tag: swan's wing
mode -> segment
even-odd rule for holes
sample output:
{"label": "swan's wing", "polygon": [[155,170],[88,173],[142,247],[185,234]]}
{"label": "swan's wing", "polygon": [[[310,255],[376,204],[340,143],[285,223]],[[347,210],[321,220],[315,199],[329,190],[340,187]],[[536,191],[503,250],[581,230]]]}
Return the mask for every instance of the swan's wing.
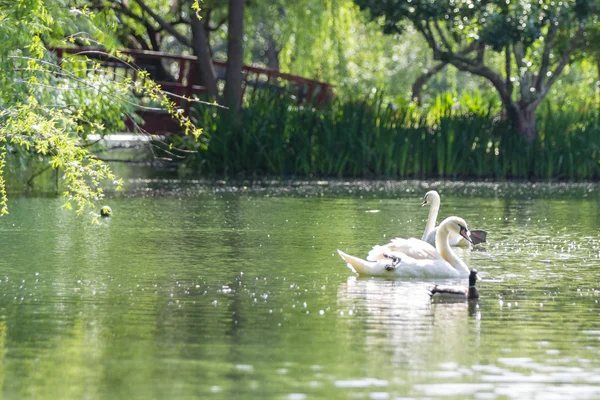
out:
{"label": "swan's wing", "polygon": [[367,260],[372,261],[376,261],[385,258],[385,254],[394,254],[405,255],[414,259],[429,259],[433,260],[442,258],[435,248],[429,244],[421,240],[414,238],[405,239],[401,238],[394,238],[387,245],[379,246],[380,245],[374,246],[367,256]]}
{"label": "swan's wing", "polygon": [[351,256],[339,250],[338,251],[341,257],[345,260],[352,271],[361,275],[391,277],[411,277],[418,278],[449,277],[456,278],[461,276],[452,266],[442,259],[414,259],[402,253],[388,253],[388,256],[376,261],[370,261]]}
{"label": "swan's wing", "polygon": [[390,276],[390,270],[393,277],[395,265],[394,264],[395,260],[389,258],[385,258],[375,261],[364,260],[347,254],[338,249],[338,252],[352,271],[361,275],[376,276]]}
{"label": "swan's wing", "polygon": [[389,247],[388,249],[389,244],[385,245],[375,245],[369,252],[366,259],[368,261],[377,261],[385,258],[383,254],[387,254],[390,252]]}

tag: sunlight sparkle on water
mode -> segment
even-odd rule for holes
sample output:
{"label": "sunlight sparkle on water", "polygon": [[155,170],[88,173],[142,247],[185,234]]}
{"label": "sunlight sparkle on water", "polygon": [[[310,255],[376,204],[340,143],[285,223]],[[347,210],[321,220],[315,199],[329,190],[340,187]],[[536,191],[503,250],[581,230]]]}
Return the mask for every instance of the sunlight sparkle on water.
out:
{"label": "sunlight sparkle on water", "polygon": [[[83,393],[89,390],[109,399],[125,388],[146,398],[167,392],[174,398],[188,397],[191,386],[205,397],[217,392],[224,398],[264,399],[269,398],[400,398],[439,397],[590,399],[600,397],[600,342],[598,261],[600,254],[598,184],[512,184],[485,182],[323,181],[316,191],[310,182],[300,181],[282,189],[277,182],[245,183],[242,193],[229,185],[208,186],[193,180],[185,184],[170,181],[134,182],[131,192],[110,201],[120,215],[98,230],[65,213],[57,214],[60,205],[51,199],[18,199],[0,232],[3,245],[0,338],[5,348],[3,370],[7,378],[6,397],[13,397],[34,384],[39,393]],[[482,298],[475,302],[431,302],[425,288],[430,282],[362,277],[350,272],[335,251],[340,248],[365,256],[373,245],[394,237],[421,236],[427,211],[419,206],[423,193],[432,187],[443,192],[440,216],[461,215],[471,226],[488,230],[488,243],[459,253],[468,265],[477,268],[484,279],[478,283]],[[61,365],[68,365],[72,379],[34,379],[42,371],[61,371]],[[161,185],[161,197],[135,196],[148,184]],[[90,380],[89,376],[104,376],[107,364],[118,380]],[[466,284],[460,280],[436,280],[441,284]]]}

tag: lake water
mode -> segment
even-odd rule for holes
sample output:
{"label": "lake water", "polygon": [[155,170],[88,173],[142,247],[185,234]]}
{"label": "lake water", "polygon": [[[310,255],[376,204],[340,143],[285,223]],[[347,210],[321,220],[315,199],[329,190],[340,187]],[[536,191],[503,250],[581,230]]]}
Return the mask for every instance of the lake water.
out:
{"label": "lake water", "polygon": [[[305,399],[320,398],[383,399],[414,398],[541,399],[600,399],[600,194],[597,185],[569,185],[449,184],[418,182],[286,184],[282,186],[238,186],[135,180],[126,191],[107,200],[115,215],[96,226],[60,207],[61,199],[16,196],[9,202],[10,214],[0,220],[0,381],[4,399],[195,399]],[[489,231],[487,245],[459,252],[469,266],[479,269],[481,298],[478,302],[431,303],[425,289],[430,282],[355,277],[336,253],[336,248],[364,257],[372,245],[386,243],[390,238],[422,235],[428,209],[418,206],[429,187],[442,190],[441,216],[462,215],[471,227]]]}

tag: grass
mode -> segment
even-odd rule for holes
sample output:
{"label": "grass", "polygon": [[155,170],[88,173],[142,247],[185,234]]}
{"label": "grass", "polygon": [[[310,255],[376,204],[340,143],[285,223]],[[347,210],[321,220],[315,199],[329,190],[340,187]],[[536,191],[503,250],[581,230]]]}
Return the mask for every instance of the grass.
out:
{"label": "grass", "polygon": [[289,97],[261,92],[244,108],[239,119],[232,119],[227,112],[219,112],[212,108],[197,108],[194,115],[198,125],[205,128],[204,149],[185,138],[174,138],[174,145],[199,150],[184,163],[198,169],[202,174],[231,177],[268,176],[307,177],[424,178],[479,178],[560,179],[579,180],[600,178],[600,111],[597,102],[590,101],[558,107],[548,101],[541,105],[537,113],[538,140],[528,144],[516,134],[502,117],[501,108],[492,94],[488,97],[476,93],[456,99],[456,94],[439,95],[432,104],[422,107],[407,102],[391,107],[381,96],[345,101],[335,101],[320,109],[297,105]]}

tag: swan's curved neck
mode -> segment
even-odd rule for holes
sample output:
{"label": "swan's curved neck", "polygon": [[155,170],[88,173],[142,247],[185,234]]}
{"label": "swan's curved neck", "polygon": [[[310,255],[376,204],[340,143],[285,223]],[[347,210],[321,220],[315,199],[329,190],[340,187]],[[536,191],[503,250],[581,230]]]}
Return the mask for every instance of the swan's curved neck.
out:
{"label": "swan's curved neck", "polygon": [[452,249],[449,243],[449,232],[443,224],[438,228],[435,241],[437,250],[444,259],[462,275],[469,275],[470,271],[468,267],[463,260],[459,258],[457,254]]}
{"label": "swan's curved neck", "polygon": [[440,200],[439,196],[433,196],[431,203],[425,230],[423,234],[422,241],[426,241],[429,234],[435,227],[438,214],[440,206]]}

